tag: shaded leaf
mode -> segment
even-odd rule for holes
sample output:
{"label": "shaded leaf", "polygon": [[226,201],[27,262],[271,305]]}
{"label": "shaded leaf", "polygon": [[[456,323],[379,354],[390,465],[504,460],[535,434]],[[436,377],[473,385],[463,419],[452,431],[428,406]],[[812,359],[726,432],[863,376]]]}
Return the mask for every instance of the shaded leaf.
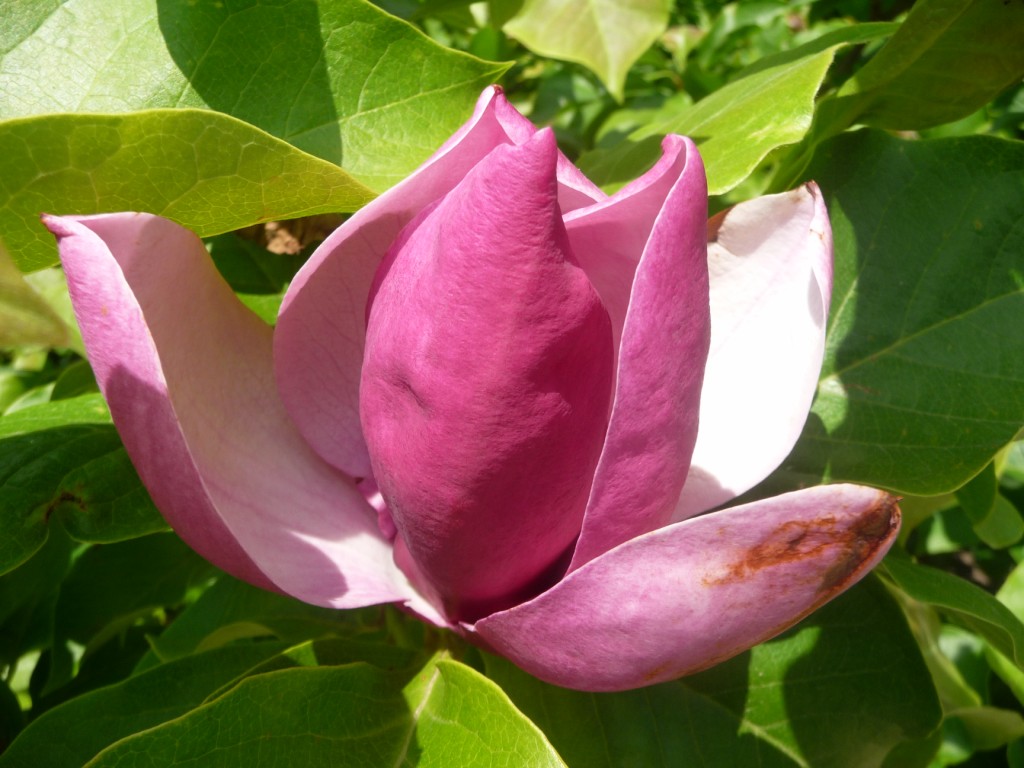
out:
{"label": "shaded leaf", "polygon": [[370,608],[359,611],[340,611],[309,605],[286,596],[262,590],[223,574],[216,583],[208,589],[191,605],[187,607],[161,635],[153,640],[153,651],[141,661],[140,669],[148,668],[160,662],[182,657],[198,651],[220,646],[240,638],[273,636],[292,643],[309,638],[357,633],[373,628],[372,620],[381,621],[381,608]]}
{"label": "shaded leaf", "polygon": [[55,516],[73,539],[88,542],[114,542],[168,529],[134,472],[100,395],[85,396],[37,405],[0,418],[0,528],[6,532],[0,540],[0,574],[27,560],[46,541],[51,520]]}
{"label": "shaded leaf", "polygon": [[907,142],[871,130],[840,136],[824,145],[809,173],[819,182],[829,206],[835,241],[834,287],[825,361],[812,414],[797,446],[783,467],[813,482],[823,476],[880,486],[911,494],[930,495],[954,490],[980,471],[1024,424],[1024,335],[1007,330],[1024,326],[1024,144],[983,137]]}
{"label": "shaded leaf", "polygon": [[76,559],[62,586],[56,613],[57,641],[72,640],[90,651],[124,628],[136,618],[150,613],[155,609],[180,605],[189,590],[209,579],[217,571],[172,533],[158,533],[129,541],[90,547]]}
{"label": "shaded leaf", "polygon": [[71,541],[59,526],[34,555],[19,567],[0,576],[0,665],[13,666],[24,653],[48,647],[52,643],[55,607],[61,583],[70,563]]}
{"label": "shaded leaf", "polygon": [[280,653],[285,646],[279,643],[262,643],[214,650],[167,664],[114,685],[78,697],[45,713],[24,730],[12,746],[0,756],[0,768],[63,768],[83,765],[104,748],[122,738],[180,716],[201,705],[206,697],[221,686],[239,677],[252,667]]}

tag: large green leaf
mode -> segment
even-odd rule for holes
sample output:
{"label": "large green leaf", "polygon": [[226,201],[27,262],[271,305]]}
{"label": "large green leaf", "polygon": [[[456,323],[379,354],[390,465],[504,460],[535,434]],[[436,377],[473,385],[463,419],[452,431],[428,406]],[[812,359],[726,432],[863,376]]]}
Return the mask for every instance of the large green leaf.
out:
{"label": "large green leaf", "polygon": [[921,129],[953,121],[971,114],[1024,76],[1024,3],[987,0],[919,0],[913,7],[900,29],[876,55],[841,88],[834,103],[828,107],[846,115],[845,125],[856,122],[892,129]]}
{"label": "large green leaf", "polygon": [[26,560],[44,544],[54,515],[69,534],[79,541],[110,543],[167,529],[142,486],[109,419],[109,414],[100,396],[95,394],[33,406],[0,419],[0,529],[5,533],[0,540],[0,573],[8,571]]}
{"label": "large green leaf", "polygon": [[9,117],[58,112],[118,112],[167,107],[203,107],[233,115],[314,155],[340,165],[377,192],[400,180],[446,139],[468,115],[479,92],[508,68],[444,48],[410,25],[388,15],[363,0],[262,0],[240,3],[188,3],[153,0],[65,0],[61,2],[6,4],[0,49],[0,116]]}
{"label": "large green leaf", "polygon": [[869,130],[841,136],[823,145],[809,175],[819,182],[829,206],[835,239],[835,267],[831,317],[821,382],[808,424],[786,467],[808,477],[851,480],[924,496],[952,491],[981,470],[1024,424],[1024,334],[1018,332],[1024,325],[1024,144],[983,137],[910,142]]}
{"label": "large green leaf", "polygon": [[564,765],[539,730],[516,709],[497,686],[468,667],[443,659],[430,661],[411,680],[405,672],[388,672],[360,662],[338,667],[302,667],[271,672],[247,678],[226,693],[178,719],[120,741],[98,755],[88,766],[102,768],[152,765],[151,756],[159,754],[162,766],[191,765],[224,766],[259,765],[263,768],[324,765],[351,766],[405,765],[432,766],[557,766]]}
{"label": "large green leaf", "polygon": [[164,665],[115,685],[80,696],[45,713],[24,730],[10,748],[0,756],[0,768],[63,768],[83,765],[101,750],[120,739],[180,716],[201,705],[206,697],[219,688],[244,674],[251,668],[281,653],[285,646],[280,643],[263,643],[213,650]]}
{"label": "large green leaf", "polygon": [[614,149],[598,149],[582,157],[580,165],[589,176],[602,186],[613,188],[634,178],[649,167],[658,155],[661,135],[673,133],[689,136],[697,143],[706,166],[710,194],[721,194],[745,180],[771,150],[800,141],[811,125],[815,96],[839,46],[833,46],[793,60],[787,60],[734,81],[691,106],[682,99],[669,101],[644,124]]}
{"label": "large green leaf", "polygon": [[628,3],[601,0],[526,0],[521,9],[503,28],[506,32],[539,54],[580,63],[594,71],[617,99],[621,101],[627,73],[632,64],[658,39],[668,25],[671,3],[666,0],[638,0]]}
{"label": "large green leaf", "polygon": [[[177,536],[169,532],[155,534],[128,541],[90,547],[78,556],[62,583],[54,611],[53,642],[45,683],[40,692],[47,696],[71,682],[74,670],[68,644],[71,640],[84,649],[80,664],[86,666],[99,659],[93,673],[101,673],[105,653],[107,666],[121,666],[128,672],[134,665],[133,659],[121,648],[119,653],[104,647],[106,643],[122,646],[127,632],[145,622],[149,631],[159,626],[156,614],[179,609],[184,602],[187,592],[209,580],[216,570],[186,546]],[[139,648],[136,659],[145,652],[145,648]],[[86,683],[76,679],[76,685]]]}
{"label": "large green leaf", "polygon": [[741,766],[862,768],[878,765],[897,746],[925,738],[940,720],[939,705],[918,648],[896,603],[871,579],[831,603],[791,631],[711,670],[673,682],[635,691],[612,694],[585,694],[544,684],[497,657],[486,657],[488,673],[507,691],[519,708],[539,725],[571,766],[582,768],[663,765],[699,765],[708,768]]}
{"label": "large green leaf", "polygon": [[190,109],[149,111],[123,115],[53,115],[0,122],[0,154],[4,159],[4,173],[0,183],[0,230],[18,266],[27,271],[55,264],[56,251],[52,236],[38,222],[39,213],[79,214],[126,210],[146,211],[164,215],[206,236],[264,221],[323,212],[354,210],[372,198],[372,193],[335,165],[305,153],[239,120],[212,111]]}

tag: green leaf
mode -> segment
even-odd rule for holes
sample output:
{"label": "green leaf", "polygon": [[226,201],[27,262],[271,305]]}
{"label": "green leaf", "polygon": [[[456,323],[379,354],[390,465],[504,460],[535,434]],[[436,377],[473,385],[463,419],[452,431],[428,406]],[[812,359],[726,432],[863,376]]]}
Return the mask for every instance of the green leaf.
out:
{"label": "green leaf", "polygon": [[[357,661],[367,662],[382,668],[396,670],[408,668],[417,655],[390,645],[362,643],[345,638],[331,638],[290,647],[280,641],[243,644],[208,651],[171,662],[67,703],[44,715],[13,751],[15,767],[43,743],[55,742],[54,752],[46,752],[50,761],[38,765],[81,765],[104,748],[122,738],[175,718],[232,689],[241,679],[282,669],[347,664]],[[9,765],[0,757],[0,768]],[[78,685],[80,673],[72,685]]]}
{"label": "green leaf", "polygon": [[809,174],[819,182],[829,206],[835,241],[835,265],[831,315],[821,379],[810,419],[785,468],[811,480],[825,476],[879,486],[910,494],[931,495],[954,490],[980,471],[1024,424],[1024,335],[1010,331],[1024,325],[1024,144],[983,137],[908,142],[874,131],[862,131],[838,137],[823,146]]}
{"label": "green leaf", "polygon": [[983,470],[966,484],[956,491],[957,499],[971,521],[975,533],[989,546],[995,548],[1004,548],[1015,544],[1024,534],[1024,520],[1014,506],[998,492],[998,480],[996,476],[995,462],[990,462]]}
{"label": "green leaf", "polygon": [[0,34],[0,115],[10,117],[59,112],[122,112],[165,107],[202,107],[232,115],[331,163],[341,165],[363,183],[378,192],[405,177],[467,118],[480,91],[508,68],[444,48],[410,25],[388,15],[363,0],[267,0],[257,3],[168,3],[146,0],[66,0],[47,3],[17,3],[5,12],[4,29]]}
{"label": "green leaf", "polygon": [[[384,670],[401,671],[414,665],[419,666],[425,661],[423,651],[414,651],[381,642],[367,642],[346,637],[330,637],[304,642],[268,659],[248,670],[247,677],[296,667],[337,666],[363,662]],[[234,686],[235,680],[210,695],[210,699],[216,698]]]}
{"label": "green leaf", "polygon": [[24,653],[51,646],[54,628],[54,612],[62,580],[70,564],[71,541],[58,525],[35,555],[19,567],[0,576],[0,665],[13,666]]}
{"label": "green leaf", "polygon": [[[1024,705],[1024,670],[1015,664],[1003,654],[997,651],[989,644],[986,648],[986,656],[992,671],[1002,679],[1020,702]],[[1024,619],[1024,566],[1018,565],[1010,573],[996,594],[997,599],[1004,605],[1019,619]]]}
{"label": "green leaf", "polygon": [[17,698],[5,681],[0,683],[0,755],[7,748],[24,725],[25,716],[21,709]]}
{"label": "green leaf", "polygon": [[171,608],[183,604],[187,591],[210,579],[216,570],[172,533],[158,533],[129,541],[90,547],[76,559],[62,586],[56,612],[56,630],[59,640],[72,640],[86,648],[87,653],[121,631],[136,619],[160,608]]}
{"label": "green leaf", "polygon": [[287,669],[246,678],[225,694],[181,718],[127,738],[105,750],[89,765],[95,768],[152,765],[151,756],[160,754],[162,765],[259,765],[263,768],[278,766],[323,765],[517,766],[557,766],[564,765],[536,727],[520,714],[498,687],[468,667],[449,660],[433,660],[409,681],[407,673],[386,672],[361,662],[343,666]]}
{"label": "green leaf", "polygon": [[692,106],[682,98],[671,100],[650,116],[650,120],[614,149],[600,149],[582,156],[579,164],[587,175],[606,188],[615,188],[641,174],[659,155],[660,137],[670,132],[690,136],[698,145],[707,170],[710,194],[722,194],[745,180],[771,150],[801,141],[811,124],[815,97],[839,46],[834,47],[770,67],[733,81]]}
{"label": "green leaf", "polygon": [[28,284],[9,256],[5,248],[0,243],[0,347],[7,347],[27,345],[38,345],[50,347],[68,346],[69,334],[60,319],[46,303]]}
{"label": "green leaf", "polygon": [[587,694],[544,684],[497,657],[485,656],[487,672],[507,691],[519,708],[537,723],[570,765],[585,768],[660,765],[698,765],[710,768],[754,765],[849,768],[878,765],[895,746],[927,737],[942,715],[917,646],[897,605],[873,579],[840,597],[789,632],[706,672],[657,686],[616,694]]}
{"label": "green leaf", "polygon": [[849,115],[846,125],[856,122],[889,129],[917,130],[954,121],[972,113],[1024,76],[1024,3],[987,0],[920,0],[913,7],[899,30],[883,48],[839,90],[833,108]]}
{"label": "green leaf", "polygon": [[[826,32],[797,47],[764,56],[742,70],[736,78],[742,78],[769,68],[801,59],[813,54],[836,46],[849,45],[863,45],[892,35],[902,26],[897,22],[866,22],[846,25]],[[788,10],[779,6],[784,13]]]}
{"label": "green leaf", "polygon": [[915,564],[908,560],[890,556],[884,561],[881,571],[895,586],[912,599],[932,606],[983,638],[1001,653],[1024,670],[1024,624],[996,598],[970,582],[940,570]]}
{"label": "green leaf", "polygon": [[152,642],[153,652],[142,660],[140,668],[145,669],[159,662],[183,657],[197,651],[217,647],[240,638],[272,636],[295,643],[308,638],[358,633],[372,626],[372,619],[380,619],[381,608],[370,608],[363,611],[340,611],[309,605],[289,597],[259,589],[226,575],[221,575],[216,583],[202,594],[193,604],[186,608],[162,634]]}
{"label": "green leaf", "polygon": [[1019,712],[988,706],[981,706],[952,712],[949,716],[959,719],[963,724],[970,738],[972,747],[976,750],[989,750],[997,748],[1024,736],[1024,719]]}
{"label": "green leaf", "polygon": [[38,222],[39,213],[77,214],[129,210],[146,211],[163,215],[203,235],[212,235],[264,221],[323,212],[354,210],[372,198],[372,193],[335,165],[305,153],[238,120],[215,112],[192,110],[156,110],[125,115],[53,115],[0,122],[0,154],[5,160],[4,184],[0,189],[0,229],[19,267],[27,272],[56,263],[55,240]]}
{"label": "green leaf", "polygon": [[226,233],[207,240],[207,247],[218,270],[235,292],[245,294],[275,294],[282,293],[303,263],[303,259],[297,254],[280,254],[271,252],[257,243],[239,237],[237,233]]}
{"label": "green leaf", "polygon": [[262,643],[214,650],[167,664],[114,685],[80,696],[45,713],[26,728],[7,751],[0,755],[0,768],[63,768],[83,765],[107,746],[123,738],[183,715],[201,705],[208,695],[247,672],[251,668],[280,653],[286,647],[280,643]]}
{"label": "green leaf", "polygon": [[86,542],[111,543],[167,529],[132,467],[99,394],[40,404],[0,418],[0,528],[5,534],[0,540],[0,574],[27,560],[46,541],[51,520],[54,516],[73,539]]}
{"label": "green leaf", "polygon": [[67,348],[84,358],[87,356],[68,291],[66,277],[61,267],[54,266],[36,271],[24,276],[25,280],[41,297],[65,325]]}
{"label": "green leaf", "polygon": [[998,600],[1024,622],[1024,565],[1017,565],[1010,573],[997,593]]}
{"label": "green leaf", "polygon": [[665,30],[668,24],[671,4],[666,0],[635,0],[629,3],[618,3],[605,0],[526,0],[521,9],[502,29],[537,54],[580,63],[595,72],[617,100],[622,101],[624,94],[623,90],[628,70]]}

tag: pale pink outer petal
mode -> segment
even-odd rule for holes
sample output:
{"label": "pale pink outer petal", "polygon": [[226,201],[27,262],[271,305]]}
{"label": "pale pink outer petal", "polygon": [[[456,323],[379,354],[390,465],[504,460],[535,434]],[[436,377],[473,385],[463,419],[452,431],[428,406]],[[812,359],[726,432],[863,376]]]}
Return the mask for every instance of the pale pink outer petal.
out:
{"label": "pale pink outer petal", "polygon": [[173,528],[200,554],[239,578],[320,605],[342,608],[394,601],[409,602],[415,611],[435,617],[392,561],[391,548],[376,529],[375,514],[349,480],[321,461],[292,427],[275,391],[271,358],[271,330],[240,303],[216,271],[198,237],[170,221],[147,214],[122,213],[78,218],[45,217],[45,223],[57,237],[72,300],[94,371],[130,457],[155,502]]}
{"label": "pale pink outer petal", "polygon": [[[710,332],[706,231],[707,191],[703,164],[691,140],[669,135],[664,141],[664,157],[650,172],[609,201],[566,218],[574,251],[609,311],[618,345],[617,377],[612,410],[605,443],[595,476],[582,529],[570,571],[623,542],[668,523],[683,484],[697,432],[700,397]],[[631,286],[623,319],[623,285]],[[624,266],[640,257],[633,275]]]}
{"label": "pale pink outer petal", "polygon": [[895,497],[862,486],[838,485],[808,489],[703,516],[662,528],[629,542],[593,560],[533,600],[476,622],[474,630],[484,643],[535,676],[560,686],[593,691],[623,690],[669,680],[710,667],[780,633],[862,578],[885,554],[898,532],[900,516]]}
{"label": "pale pink outer petal", "polygon": [[[523,144],[537,129],[509,105],[499,88],[488,88],[482,95],[472,118],[413,174],[360,210],[324,241],[294,279],[283,301],[274,340],[275,371],[283,402],[304,437],[327,462],[358,479],[370,474],[370,463],[359,422],[358,390],[365,338],[365,314],[367,299],[377,266],[400,231],[423,208],[448,193],[488,153],[500,144]],[[558,163],[559,199],[564,212],[605,197],[560,155]]]}
{"label": "pale pink outer petal", "polygon": [[823,357],[832,278],[832,238],[828,215],[818,187],[812,183],[791,192],[759,198],[732,208],[709,223],[709,260],[712,336],[701,403],[699,432],[690,471],[672,520],[684,519],[730,500],[762,480],[784,460],[799,437],[816,390]]}

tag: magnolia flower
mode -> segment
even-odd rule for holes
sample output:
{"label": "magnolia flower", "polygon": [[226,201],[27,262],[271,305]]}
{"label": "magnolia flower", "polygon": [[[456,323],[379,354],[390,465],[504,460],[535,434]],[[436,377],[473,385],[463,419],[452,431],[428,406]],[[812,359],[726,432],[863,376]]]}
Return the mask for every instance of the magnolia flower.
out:
{"label": "magnolia flower", "polygon": [[756,484],[781,462],[802,430],[821,364],[831,285],[831,236],[825,207],[815,185],[743,204],[706,223],[707,187],[697,148],[686,138],[667,136],[661,159],[647,174],[608,197],[559,154],[551,130],[537,130],[490,88],[469,121],[411,176],[351,217],[323,243],[291,284],[273,330],[246,309],[218,275],[198,237],[168,220],[138,212],[44,219],[56,235],[89,357],[128,453],[167,522],[203,556],[240,579],[317,605],[344,608],[391,602],[500,654],[548,682],[588,690],[618,690],[666,680],[710,666],[779,633],[858,580],[886,553],[899,525],[895,499],[879,491],[847,485],[812,488],[703,515]]}

